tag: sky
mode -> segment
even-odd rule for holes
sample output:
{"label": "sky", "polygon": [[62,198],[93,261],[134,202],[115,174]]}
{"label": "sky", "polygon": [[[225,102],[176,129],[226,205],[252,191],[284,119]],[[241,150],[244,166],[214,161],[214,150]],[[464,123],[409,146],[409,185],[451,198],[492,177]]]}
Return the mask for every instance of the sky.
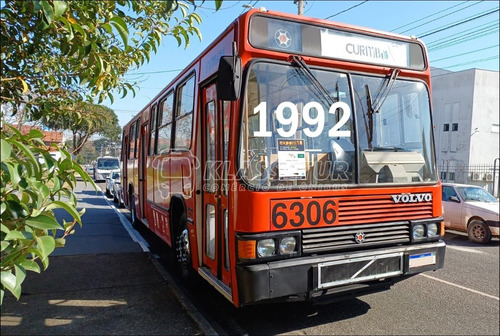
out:
{"label": "sky", "polygon": [[[451,71],[459,71],[475,68],[499,72],[499,1],[380,1],[376,0],[362,1],[317,1],[305,1],[304,16],[319,18],[392,32],[410,36],[417,36],[426,44],[431,67],[442,68]],[[196,11],[203,20],[199,28],[202,34],[202,41],[194,36],[190,38],[189,48],[179,47],[174,37],[165,37],[157,53],[152,55],[150,62],[124,76],[127,81],[138,81],[135,97],[130,93],[122,99],[116,94],[114,104],[108,103],[103,104],[114,110],[122,127],[145,106],[184,68],[196,57],[228,26],[241,14],[247,10],[243,5],[249,5],[255,8],[263,7],[278,11],[297,14],[298,7],[293,0],[267,1],[243,0],[244,1],[225,0],[219,10],[215,11],[214,1],[206,0]]]}

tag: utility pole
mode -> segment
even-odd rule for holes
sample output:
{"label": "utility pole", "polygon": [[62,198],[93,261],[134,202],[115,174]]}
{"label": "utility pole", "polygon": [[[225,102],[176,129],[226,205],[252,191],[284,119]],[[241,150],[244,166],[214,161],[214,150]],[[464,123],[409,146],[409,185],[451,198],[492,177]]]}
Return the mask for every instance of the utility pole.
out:
{"label": "utility pole", "polygon": [[294,0],[294,4],[298,4],[298,15],[303,15],[303,13],[304,1],[302,0]]}

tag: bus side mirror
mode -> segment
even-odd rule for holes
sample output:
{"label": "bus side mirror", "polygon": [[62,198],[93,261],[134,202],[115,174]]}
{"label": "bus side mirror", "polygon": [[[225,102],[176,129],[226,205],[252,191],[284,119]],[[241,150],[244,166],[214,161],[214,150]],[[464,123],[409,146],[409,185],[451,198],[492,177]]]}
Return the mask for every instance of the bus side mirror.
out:
{"label": "bus side mirror", "polygon": [[236,56],[224,56],[220,58],[218,70],[216,86],[217,94],[218,99],[230,101],[234,101],[238,99],[240,95],[241,85],[241,61],[240,57]]}

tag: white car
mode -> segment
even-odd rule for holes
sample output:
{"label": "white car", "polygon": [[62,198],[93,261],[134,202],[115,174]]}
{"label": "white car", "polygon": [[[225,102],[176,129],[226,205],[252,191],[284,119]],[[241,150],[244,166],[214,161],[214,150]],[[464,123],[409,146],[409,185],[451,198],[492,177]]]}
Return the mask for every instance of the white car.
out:
{"label": "white car", "polygon": [[106,189],[105,193],[108,198],[110,198],[114,196],[112,194],[113,190],[113,185],[114,185],[116,181],[120,181],[120,170],[112,170],[109,175],[106,179]]}
{"label": "white car", "polygon": [[470,240],[477,243],[488,243],[492,237],[499,237],[499,200],[482,188],[477,186],[460,184],[443,183],[442,187],[443,213],[445,227],[451,229],[459,231],[467,232]]}
{"label": "white car", "polygon": [[120,179],[116,179],[113,185],[113,190],[111,191],[113,198],[114,203],[118,205],[119,208],[124,207],[124,203],[122,195],[122,187]]}

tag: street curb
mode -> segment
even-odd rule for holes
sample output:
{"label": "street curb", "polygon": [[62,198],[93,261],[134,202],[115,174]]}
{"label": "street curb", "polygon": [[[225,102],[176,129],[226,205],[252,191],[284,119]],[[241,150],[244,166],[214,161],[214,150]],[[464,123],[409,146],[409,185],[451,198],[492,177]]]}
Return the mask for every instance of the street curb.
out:
{"label": "street curb", "polygon": [[134,242],[140,244],[144,252],[147,253],[148,257],[160,275],[165,281],[174,294],[177,300],[182,306],[183,308],[202,331],[203,335],[220,336],[200,312],[182,292],[173,279],[163,267],[152,253],[142,237],[132,226],[127,217],[117,209],[115,205],[108,199],[102,190],[98,187],[102,196],[113,210],[117,213],[121,223],[124,227]]}
{"label": "street curb", "polygon": [[155,257],[150,253],[148,253],[151,261],[161,276],[166,281],[168,285],[172,290],[177,299],[196,324],[198,324],[204,335],[220,336],[200,312],[182,292],[168,273],[161,265]]}

